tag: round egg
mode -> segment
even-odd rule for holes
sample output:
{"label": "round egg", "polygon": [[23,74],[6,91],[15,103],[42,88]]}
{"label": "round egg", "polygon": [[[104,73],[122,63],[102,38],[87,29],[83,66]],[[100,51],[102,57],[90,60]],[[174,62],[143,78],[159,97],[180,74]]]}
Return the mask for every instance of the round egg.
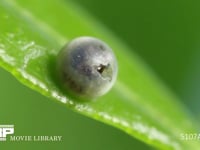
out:
{"label": "round egg", "polygon": [[69,92],[76,96],[81,97],[88,99],[94,99],[103,95],[109,91],[113,85],[117,77],[118,67],[117,63],[116,58],[111,48],[104,42],[96,38],[92,37],[78,37],[69,42],[59,53],[57,58],[57,69],[60,80],[61,85],[63,85],[64,89]]}

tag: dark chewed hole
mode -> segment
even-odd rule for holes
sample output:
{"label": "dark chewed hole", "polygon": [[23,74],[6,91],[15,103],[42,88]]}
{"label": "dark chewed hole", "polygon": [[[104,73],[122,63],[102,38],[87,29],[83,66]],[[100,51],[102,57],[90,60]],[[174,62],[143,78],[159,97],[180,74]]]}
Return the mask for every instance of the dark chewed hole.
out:
{"label": "dark chewed hole", "polygon": [[104,70],[105,70],[107,66],[101,64],[97,67],[97,71],[101,74],[102,74]]}
{"label": "dark chewed hole", "polygon": [[113,74],[112,69],[110,66],[110,64],[105,65],[101,64],[96,68],[97,70],[97,72],[99,72],[100,76],[101,74],[101,77],[110,81],[112,80],[112,72]]}

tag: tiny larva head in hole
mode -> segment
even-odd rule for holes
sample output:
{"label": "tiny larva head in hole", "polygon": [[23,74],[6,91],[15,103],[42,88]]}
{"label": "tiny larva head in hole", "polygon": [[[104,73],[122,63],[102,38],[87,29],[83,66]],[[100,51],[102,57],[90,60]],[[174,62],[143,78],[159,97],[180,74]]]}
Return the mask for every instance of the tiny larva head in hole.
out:
{"label": "tiny larva head in hole", "polygon": [[106,44],[102,41],[92,37],[80,37],[74,39],[67,44],[61,51],[58,55],[57,66],[59,76],[61,83],[65,89],[69,91],[75,95],[80,97],[93,99],[103,95],[110,90],[116,80],[118,68],[116,60],[111,48]]}

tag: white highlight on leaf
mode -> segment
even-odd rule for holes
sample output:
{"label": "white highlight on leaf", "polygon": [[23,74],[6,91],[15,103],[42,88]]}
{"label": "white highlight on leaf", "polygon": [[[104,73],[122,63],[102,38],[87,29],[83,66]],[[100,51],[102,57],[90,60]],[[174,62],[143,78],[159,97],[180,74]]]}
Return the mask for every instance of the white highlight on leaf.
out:
{"label": "white highlight on leaf", "polygon": [[[23,29],[16,29],[18,30],[14,33],[8,32],[5,34],[5,38],[7,42],[17,48],[16,49],[16,50],[23,51],[22,53],[24,57],[23,61],[20,61],[24,64],[22,64],[22,68],[25,69],[30,61],[35,59],[44,55],[46,51],[46,48],[40,45],[36,44],[36,42],[32,40],[28,40],[24,38],[20,38],[23,37],[24,33],[22,30]],[[17,53],[20,55],[21,52]]]}
{"label": "white highlight on leaf", "polygon": [[18,70],[23,77],[24,78],[33,84],[33,85],[38,86],[38,87],[46,92],[50,93],[50,95],[58,100],[63,103],[67,103],[73,105],[73,102],[66,98],[66,96],[59,93],[53,90],[52,91],[48,89],[48,87],[43,83],[33,76],[32,76],[22,69],[18,69]]}
{"label": "white highlight on leaf", "polygon": [[33,41],[31,41],[27,43],[22,47],[21,51],[22,50],[23,51],[28,49],[35,45],[35,42]]}
{"label": "white highlight on leaf", "polygon": [[12,66],[16,65],[15,64],[15,58],[12,57],[7,54],[4,49],[6,47],[2,44],[0,44],[0,58],[5,62]]}
{"label": "white highlight on leaf", "polygon": [[32,76],[22,69],[18,69],[18,70],[21,74],[23,77],[24,78],[26,79],[34,85],[35,85],[44,90],[47,92],[48,92],[48,89],[46,85],[33,76]]}
{"label": "white highlight on leaf", "polygon": [[[30,61],[42,56],[45,54],[45,50],[47,50],[43,47],[35,44],[30,47],[30,43],[27,44],[29,45],[24,45],[27,47],[26,52],[27,50],[25,57],[24,56],[24,61],[23,68],[27,68],[26,67]],[[30,42],[33,43],[35,42]]]}
{"label": "white highlight on leaf", "polygon": [[[159,141],[165,144],[173,147],[174,149],[179,150],[181,149],[179,144],[173,141],[166,134],[161,131],[160,131],[154,127],[150,127],[142,123],[141,124],[141,119],[140,121],[136,121],[132,123],[132,126],[129,121],[127,121],[122,118],[116,117],[117,116],[112,116],[108,114],[105,112],[100,112],[97,114],[107,120],[111,121],[116,124],[120,124],[122,126],[126,128],[132,128],[134,132],[135,131],[140,134],[143,134],[144,136],[148,135],[149,140],[154,141]],[[87,112],[87,109],[84,109],[84,111],[86,110]]]}
{"label": "white highlight on leaf", "polygon": [[[92,108],[87,105],[81,104],[76,104],[75,107],[76,110],[81,111],[86,111],[89,113],[94,113],[95,112]],[[90,111],[88,111],[88,110],[89,110]]]}
{"label": "white highlight on leaf", "polygon": [[63,103],[67,103],[68,99],[64,96],[62,96],[58,93],[54,91],[52,91],[51,94],[53,97],[59,100]]}
{"label": "white highlight on leaf", "polygon": [[116,124],[119,124],[124,127],[129,127],[130,125],[128,124],[130,123],[121,118],[114,116],[112,116],[108,114],[105,112],[100,112],[97,114],[107,120],[109,120]]}
{"label": "white highlight on leaf", "polygon": [[[16,66],[21,68],[16,70],[21,74],[21,75],[24,79],[30,82],[35,86],[39,87],[39,89],[41,89],[42,93],[45,92],[49,94],[53,97],[59,101],[63,103],[68,103],[69,105],[73,105],[74,103],[68,99],[67,99],[65,95],[59,93],[54,90],[50,90],[45,84],[35,77],[31,75],[25,70],[27,66],[31,61],[36,59],[39,57],[44,56],[47,51],[47,48],[37,44],[36,43],[35,41],[26,39],[23,35],[25,35],[24,34],[23,30],[19,28],[18,30],[17,28],[15,33],[8,32],[4,34],[4,37],[5,41],[3,42],[9,43],[9,45],[13,46],[19,51],[18,55],[22,57],[22,60],[18,60],[18,66]],[[4,44],[0,43],[0,58],[3,58],[4,62],[8,62],[8,64],[11,64],[13,62],[14,58],[13,58],[7,54],[9,51],[4,51],[4,49],[6,49]],[[21,61],[21,65],[20,63]]]}
{"label": "white highlight on leaf", "polygon": [[104,112],[100,112],[97,114],[107,120],[112,120],[112,117],[108,114]]}
{"label": "white highlight on leaf", "polygon": [[150,127],[140,122],[134,122],[132,125],[133,129],[137,131],[142,134],[147,135],[148,135],[148,137],[150,140],[163,141],[161,142],[167,144],[165,145],[170,145],[174,147],[174,149],[179,150],[181,149],[179,145],[176,142],[175,144],[172,140],[171,142],[170,138],[167,136],[168,135],[158,130],[154,127]]}
{"label": "white highlight on leaf", "polygon": [[123,120],[120,121],[122,122],[120,122],[122,126],[127,127],[129,127],[130,126],[128,122]]}

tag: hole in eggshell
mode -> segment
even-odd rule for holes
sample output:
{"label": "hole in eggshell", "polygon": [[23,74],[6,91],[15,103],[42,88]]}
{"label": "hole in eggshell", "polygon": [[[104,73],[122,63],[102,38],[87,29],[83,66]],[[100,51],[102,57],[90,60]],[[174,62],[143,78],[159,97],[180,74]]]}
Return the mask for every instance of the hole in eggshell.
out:
{"label": "hole in eggshell", "polygon": [[97,67],[97,71],[101,76],[101,77],[109,81],[113,80],[112,79],[112,70],[110,66],[110,64],[105,65],[101,64]]}
{"label": "hole in eggshell", "polygon": [[101,75],[103,72],[107,67],[108,66],[100,64],[97,68],[97,70]]}

